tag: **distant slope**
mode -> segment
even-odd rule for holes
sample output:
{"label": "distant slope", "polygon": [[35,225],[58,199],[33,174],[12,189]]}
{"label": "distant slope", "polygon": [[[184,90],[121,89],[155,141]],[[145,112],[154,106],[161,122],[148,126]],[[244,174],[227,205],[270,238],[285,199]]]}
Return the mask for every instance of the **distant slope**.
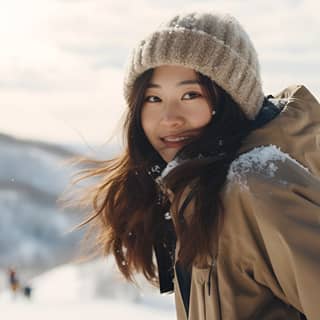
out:
{"label": "distant slope", "polygon": [[67,157],[71,157],[76,155],[74,151],[69,150],[57,144],[48,143],[41,141],[32,140],[26,139],[18,139],[12,136],[1,133],[0,134],[0,144],[4,144],[4,143],[19,147],[24,146],[32,147],[40,149],[57,156],[60,156],[65,158]]}
{"label": "distant slope", "polygon": [[43,142],[19,139],[0,133],[0,268],[4,269],[13,264],[31,275],[51,268],[62,263],[66,263],[74,258],[78,250],[82,232],[69,233],[70,229],[82,219],[82,213],[74,210],[67,212],[58,205],[57,201],[69,185],[72,175],[80,168],[66,164],[69,158],[76,156],[75,152],[59,145]]}

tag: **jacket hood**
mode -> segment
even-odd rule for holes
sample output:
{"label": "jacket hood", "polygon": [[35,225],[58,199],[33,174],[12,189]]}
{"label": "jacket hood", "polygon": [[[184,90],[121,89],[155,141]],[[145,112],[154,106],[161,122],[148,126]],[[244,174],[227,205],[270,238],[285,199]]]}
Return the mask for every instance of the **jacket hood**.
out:
{"label": "jacket hood", "polygon": [[301,85],[294,85],[283,90],[268,101],[277,106],[281,111],[273,119],[252,132],[244,141],[242,146],[239,151],[239,155],[246,152],[256,147],[275,145],[280,148],[282,152],[287,153],[293,158],[309,169],[311,173],[320,177],[320,106],[317,100],[305,86]]}

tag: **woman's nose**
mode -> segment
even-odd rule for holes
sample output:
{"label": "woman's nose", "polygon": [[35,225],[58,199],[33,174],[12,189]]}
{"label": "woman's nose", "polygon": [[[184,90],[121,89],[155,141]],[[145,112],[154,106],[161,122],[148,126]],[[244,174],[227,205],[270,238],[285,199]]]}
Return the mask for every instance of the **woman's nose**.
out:
{"label": "woman's nose", "polygon": [[169,126],[174,126],[174,127],[182,125],[184,122],[184,116],[180,109],[178,104],[176,103],[168,103],[163,110],[162,116],[161,119],[162,124]]}

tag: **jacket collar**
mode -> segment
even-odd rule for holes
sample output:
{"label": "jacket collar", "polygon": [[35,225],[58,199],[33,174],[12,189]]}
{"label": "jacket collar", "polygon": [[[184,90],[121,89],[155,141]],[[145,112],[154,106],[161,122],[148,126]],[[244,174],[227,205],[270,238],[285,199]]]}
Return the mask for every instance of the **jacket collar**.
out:
{"label": "jacket collar", "polygon": [[254,120],[251,121],[252,130],[258,129],[259,128],[263,126],[275,118],[282,110],[287,103],[289,99],[277,99],[272,96],[272,95],[268,95],[270,96],[265,97],[262,108]]}

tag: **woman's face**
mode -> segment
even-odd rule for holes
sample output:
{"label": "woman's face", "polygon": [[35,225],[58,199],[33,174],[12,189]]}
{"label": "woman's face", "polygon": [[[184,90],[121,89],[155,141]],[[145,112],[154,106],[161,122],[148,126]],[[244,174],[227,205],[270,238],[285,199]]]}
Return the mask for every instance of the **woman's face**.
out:
{"label": "woman's face", "polygon": [[204,90],[200,84],[198,77],[195,70],[179,66],[169,66],[165,65],[156,68],[145,92],[144,101],[142,108],[141,115],[142,127],[149,141],[154,148],[166,162],[171,161],[180,149],[200,135],[205,126],[211,121],[212,115],[212,109],[206,98]]}

